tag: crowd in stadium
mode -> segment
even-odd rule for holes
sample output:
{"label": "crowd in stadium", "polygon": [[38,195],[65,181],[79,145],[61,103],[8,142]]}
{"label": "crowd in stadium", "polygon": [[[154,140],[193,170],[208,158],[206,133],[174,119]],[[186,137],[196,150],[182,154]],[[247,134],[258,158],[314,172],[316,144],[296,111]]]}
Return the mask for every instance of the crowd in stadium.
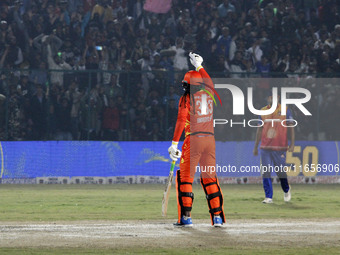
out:
{"label": "crowd in stadium", "polygon": [[[0,134],[1,140],[44,140],[48,139],[65,140],[170,140],[177,113],[177,106],[181,92],[180,84],[184,73],[191,68],[187,55],[190,50],[202,55],[206,69],[217,77],[251,77],[250,73],[266,77],[334,77],[340,74],[340,2],[335,0],[181,0],[173,0],[171,10],[164,15],[143,11],[144,0],[2,0],[0,4],[0,66],[1,70],[0,93]],[[340,108],[339,103],[340,92],[339,87],[332,87],[319,96],[315,108],[320,108],[318,114]],[[325,125],[317,128],[326,134],[319,139],[335,139],[339,132]],[[301,139],[307,139],[312,131],[301,130]],[[98,72],[81,72],[84,70],[98,70]],[[332,114],[325,114],[324,118],[332,118]],[[52,73],[48,69],[57,70]]]}

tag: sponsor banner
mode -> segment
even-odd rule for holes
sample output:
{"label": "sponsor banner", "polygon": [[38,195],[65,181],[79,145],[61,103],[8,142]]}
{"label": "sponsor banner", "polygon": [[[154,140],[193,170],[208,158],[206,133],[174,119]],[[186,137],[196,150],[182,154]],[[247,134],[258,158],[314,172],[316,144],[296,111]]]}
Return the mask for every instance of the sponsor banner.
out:
{"label": "sponsor banner", "polygon": [[36,180],[36,184],[68,184],[70,183],[70,179],[71,178],[63,176],[65,177],[37,177]]}
{"label": "sponsor banner", "polygon": [[[58,182],[77,183],[77,177],[79,183],[159,183],[163,183],[165,179],[160,177],[168,177],[170,166],[170,161],[167,150],[171,142],[116,142],[76,141],[57,141],[35,142],[1,142],[1,173],[2,183],[12,180],[22,180],[22,182],[29,182],[34,179],[41,178],[36,182],[51,183]],[[329,141],[320,142],[312,141],[297,141],[294,152],[285,154],[287,164],[292,166],[287,174],[292,177],[302,177],[339,176],[339,142]],[[216,173],[222,178],[260,177],[261,166],[260,157],[253,156],[254,142],[216,142]],[[179,168],[178,161],[175,170]],[[199,179],[199,172],[195,176]],[[46,177],[53,179],[40,179]],[[198,171],[203,170],[198,167]],[[104,181],[103,177],[107,177]]]}
{"label": "sponsor banner", "polygon": [[1,179],[0,177],[0,183],[3,184],[36,184],[36,178],[9,178]]}

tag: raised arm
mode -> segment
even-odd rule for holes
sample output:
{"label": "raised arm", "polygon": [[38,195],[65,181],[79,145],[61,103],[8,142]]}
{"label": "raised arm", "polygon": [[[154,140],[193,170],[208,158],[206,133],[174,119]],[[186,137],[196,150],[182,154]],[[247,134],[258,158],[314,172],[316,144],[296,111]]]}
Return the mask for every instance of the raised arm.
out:
{"label": "raised arm", "polygon": [[50,37],[53,41],[54,45],[54,48],[56,52],[60,49],[63,43],[63,42],[58,36],[54,35],[50,35]]}
{"label": "raised arm", "polygon": [[48,44],[47,47],[47,57],[49,69],[57,69],[57,65],[54,60],[52,54],[52,52],[50,44]]}
{"label": "raised arm", "polygon": [[43,33],[39,35],[33,39],[33,44],[40,52],[42,48],[42,46],[41,39],[42,41],[42,39],[45,35]]}
{"label": "raised arm", "polygon": [[18,48],[17,60],[13,63],[16,65],[18,65],[22,63],[23,61],[23,56],[21,48]]}

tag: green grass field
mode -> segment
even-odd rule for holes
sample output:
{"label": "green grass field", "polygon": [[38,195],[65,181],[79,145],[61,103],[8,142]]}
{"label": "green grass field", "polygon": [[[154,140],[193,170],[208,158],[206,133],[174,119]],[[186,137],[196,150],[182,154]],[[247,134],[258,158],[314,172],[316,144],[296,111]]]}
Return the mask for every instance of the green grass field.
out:
{"label": "green grass field", "polygon": [[[91,221],[118,220],[149,220],[164,221],[161,215],[161,202],[164,185],[51,185],[0,185],[0,223],[13,222],[23,223],[28,222],[67,222],[87,220]],[[283,194],[279,185],[274,185],[274,204],[268,205],[262,204],[263,194],[262,185],[223,185],[224,205],[227,221],[242,219],[303,219],[305,220],[340,219],[340,185],[292,185],[292,203],[283,203]],[[203,248],[178,249],[174,247],[164,248],[143,249],[135,248],[107,249],[79,247],[61,248],[12,248],[1,245],[0,254],[137,254],[185,254],[189,253],[200,254],[295,254],[339,254],[340,246],[335,245],[320,247],[291,247],[284,249],[277,247],[270,247],[254,246],[256,247],[221,245],[212,252]],[[192,214],[193,219],[209,219],[208,211],[204,193],[199,185],[194,185],[195,199]],[[177,219],[177,214],[175,190],[173,187],[169,205],[167,219]]]}
{"label": "green grass field", "polygon": [[[161,201],[164,189],[163,185],[81,185],[0,185],[1,198],[0,221],[63,221],[86,220],[129,220],[133,219],[140,220],[161,220]],[[224,196],[225,212],[228,219],[264,219],[287,218],[340,218],[340,185],[292,185],[292,203],[283,203],[283,193],[278,185],[274,185],[274,204],[265,206],[261,203],[264,195],[261,185],[223,185],[222,189]],[[193,219],[205,219],[209,217],[206,200],[201,186],[194,185],[195,200],[192,213]],[[175,187],[172,187],[168,210],[168,218],[176,220],[177,214]]]}

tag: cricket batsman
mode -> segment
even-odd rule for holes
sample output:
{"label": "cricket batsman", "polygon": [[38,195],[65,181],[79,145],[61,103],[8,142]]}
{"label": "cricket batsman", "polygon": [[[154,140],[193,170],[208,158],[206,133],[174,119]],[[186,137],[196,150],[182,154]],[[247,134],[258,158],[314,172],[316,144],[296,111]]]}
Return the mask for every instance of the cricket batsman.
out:
{"label": "cricket batsman", "polygon": [[[273,203],[273,191],[271,177],[271,173],[274,169],[280,180],[281,187],[284,192],[284,201],[288,203],[291,199],[291,192],[287,177],[286,166],[286,151],[293,152],[294,148],[295,138],[294,128],[291,121],[293,118],[290,109],[286,109],[285,116],[281,112],[281,105],[278,103],[276,110],[271,115],[260,116],[260,121],[261,125],[257,128],[256,139],[253,153],[256,157],[258,154],[258,147],[260,140],[261,142],[260,150],[262,171],[263,186],[265,194],[265,199],[261,202],[266,204]],[[267,100],[269,104],[261,109],[263,110],[270,109],[272,104],[272,95],[270,94]],[[290,136],[290,145],[288,146],[287,134]],[[285,120],[285,126],[281,125],[283,120]]]}
{"label": "cricket batsman", "polygon": [[[178,210],[178,221],[173,225],[189,227],[193,225],[191,217],[191,213],[194,197],[192,190],[192,186],[196,169],[199,163],[201,169],[209,169],[206,171],[201,171],[200,180],[205,193],[208,204],[212,225],[219,228],[225,222],[225,218],[223,206],[223,195],[215,171],[208,170],[215,170],[216,163],[215,154],[215,145],[213,121],[213,82],[208,74],[202,66],[203,59],[200,55],[193,53],[189,53],[190,61],[196,70],[192,70],[186,73],[182,82],[184,93],[179,102],[178,116],[172,143],[168,150],[171,159],[175,161],[180,158],[180,168],[176,174],[176,186]],[[185,139],[182,148],[183,153],[177,148],[178,142],[182,133],[185,129]]]}

